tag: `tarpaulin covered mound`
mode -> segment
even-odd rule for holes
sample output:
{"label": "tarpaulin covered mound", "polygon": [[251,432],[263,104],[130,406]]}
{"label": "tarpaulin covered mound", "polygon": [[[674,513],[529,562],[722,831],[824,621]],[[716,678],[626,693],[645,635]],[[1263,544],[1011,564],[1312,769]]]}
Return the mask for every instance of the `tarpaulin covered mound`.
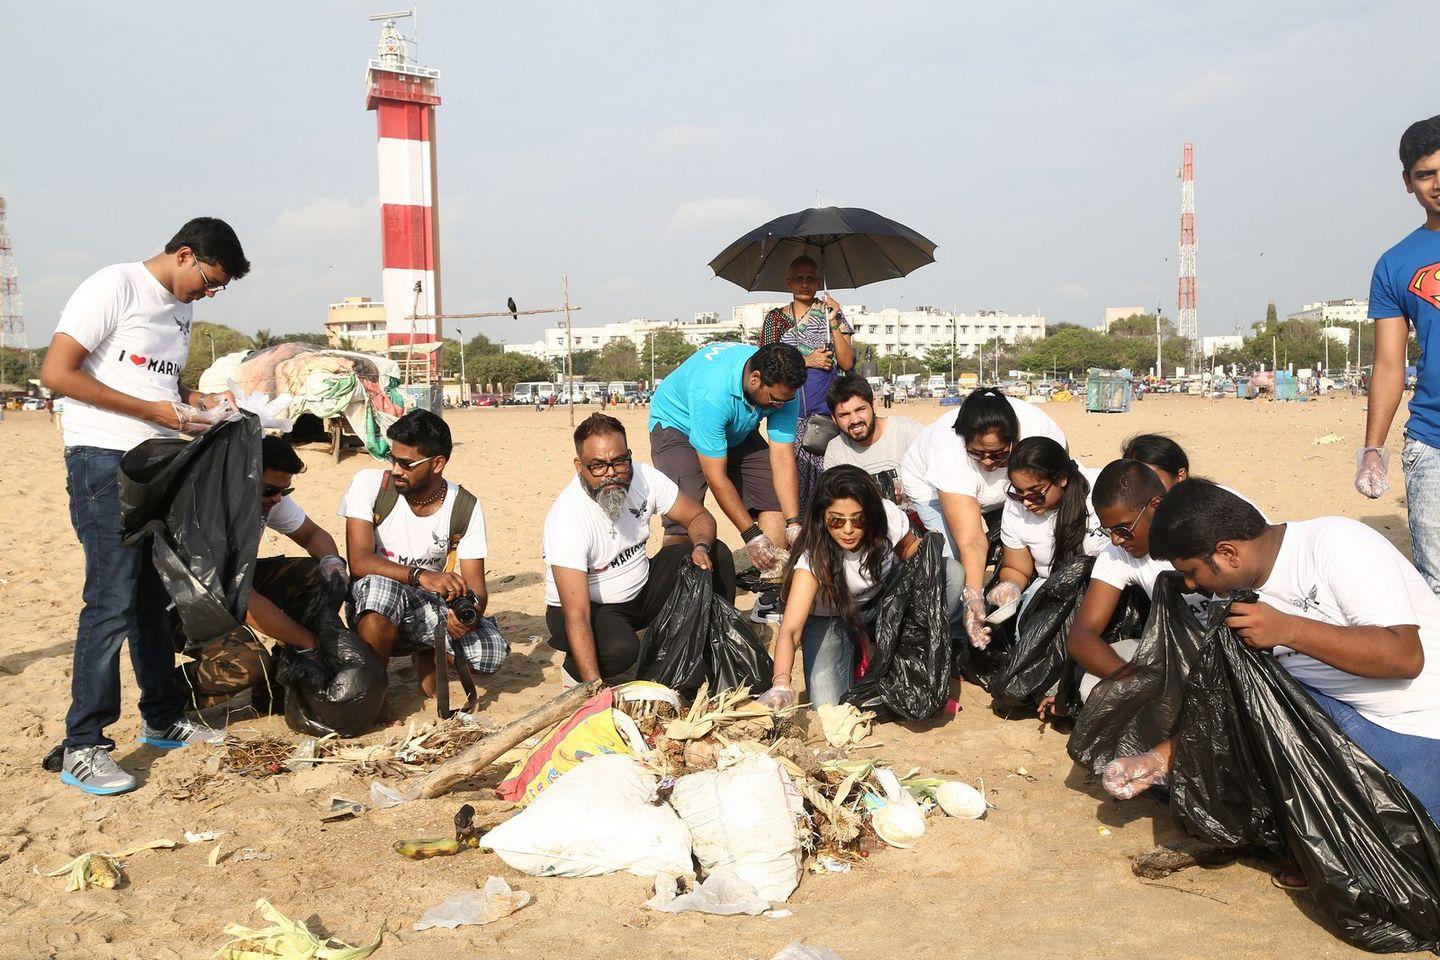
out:
{"label": "tarpaulin covered mound", "polygon": [[260,350],[232,353],[218,359],[200,378],[198,389],[207,392],[222,392],[232,380],[245,393],[259,392],[271,397],[290,396],[290,406],[282,415],[293,420],[306,413],[325,419],[342,415],[373,457],[383,458],[390,452],[385,430],[406,411],[406,401],[400,389],[400,369],[394,361],[381,356],[349,351],[324,349],[305,343],[285,343]]}

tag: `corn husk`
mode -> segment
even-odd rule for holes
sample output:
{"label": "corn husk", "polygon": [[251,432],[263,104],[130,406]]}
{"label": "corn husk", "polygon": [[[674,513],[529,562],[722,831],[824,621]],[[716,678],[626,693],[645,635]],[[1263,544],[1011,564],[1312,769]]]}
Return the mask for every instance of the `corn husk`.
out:
{"label": "corn husk", "polygon": [[303,922],[287,918],[263,897],[256,904],[256,908],[270,924],[264,928],[248,928],[239,924],[228,924],[224,932],[232,938],[213,955],[219,960],[364,960],[377,950],[387,929],[383,923],[370,944],[354,946],[335,940],[324,940],[311,933]]}
{"label": "corn husk", "polygon": [[93,852],[80,855],[61,867],[45,872],[33,868],[36,875],[47,877],[67,876],[65,892],[77,892],[93,887],[113,889],[125,878],[122,859],[150,849],[174,848],[179,845],[176,841],[163,839],[135,845],[113,853]]}

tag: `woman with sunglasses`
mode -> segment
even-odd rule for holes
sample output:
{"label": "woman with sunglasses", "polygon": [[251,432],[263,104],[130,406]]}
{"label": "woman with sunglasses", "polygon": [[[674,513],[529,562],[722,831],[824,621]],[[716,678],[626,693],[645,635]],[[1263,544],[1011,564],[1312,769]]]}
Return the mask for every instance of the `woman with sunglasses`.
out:
{"label": "woman with sunglasses", "polygon": [[806,510],[801,534],[795,545],[782,591],[785,606],[777,640],[771,688],[758,701],[776,710],[795,703],[792,675],[796,647],[802,647],[806,694],[812,706],[839,703],[852,684],[859,643],[873,617],[876,598],[897,557],[905,560],[914,554],[920,544],[903,511],[883,497],[871,476],[853,465],[839,465],[823,473]]}
{"label": "woman with sunglasses", "polygon": [[987,527],[998,525],[1008,483],[1007,467],[1014,445],[1026,437],[1045,436],[1065,448],[1067,440],[1059,425],[1035,405],[1010,398],[995,388],[980,388],[969,394],[957,413],[947,412],[919,434],[901,462],[900,478],[926,529],[945,535],[946,599],[952,624],[961,618],[972,645],[983,648],[989,639],[983,590],[989,550]]}
{"label": "woman with sunglasses", "polygon": [[1001,536],[1004,552],[997,583],[986,597],[994,607],[1002,607],[1025,597],[1026,601],[1050,575],[1053,568],[1078,555],[1096,556],[1108,542],[1099,532],[1099,523],[1090,502],[1091,485],[1101,471],[1080,467],[1060,444],[1046,437],[1031,437],[1018,442],[1009,460],[1007,502],[1002,510]]}

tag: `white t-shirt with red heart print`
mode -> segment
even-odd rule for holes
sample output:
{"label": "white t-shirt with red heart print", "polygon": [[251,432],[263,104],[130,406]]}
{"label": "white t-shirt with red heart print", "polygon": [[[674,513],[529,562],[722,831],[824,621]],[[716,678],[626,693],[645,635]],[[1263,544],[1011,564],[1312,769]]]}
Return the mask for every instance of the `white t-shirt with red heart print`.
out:
{"label": "white t-shirt with red heart print", "polygon": [[[81,368],[111,389],[146,401],[179,400],[178,377],[187,360],[192,318],[192,305],[177,300],[141,262],[111,265],[90,276],[74,291],[62,312],[56,332],[66,334],[90,351]],[[143,421],[71,399],[67,399],[62,423],[66,447],[87,446],[126,451],[150,438],[174,436],[173,432]]]}

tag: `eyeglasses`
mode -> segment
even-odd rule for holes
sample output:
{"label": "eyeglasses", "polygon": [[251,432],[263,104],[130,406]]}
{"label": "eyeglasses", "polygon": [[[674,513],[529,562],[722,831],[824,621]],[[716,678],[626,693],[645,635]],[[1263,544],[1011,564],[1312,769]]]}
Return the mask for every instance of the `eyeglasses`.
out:
{"label": "eyeglasses", "polygon": [[434,456],[427,457],[415,460],[407,460],[395,457],[393,454],[387,457],[388,461],[393,465],[407,471],[413,470],[419,466],[434,459]]}
{"label": "eyeglasses", "polygon": [[1127,542],[1133,539],[1135,535],[1133,528],[1150,508],[1151,504],[1147,503],[1136,517],[1127,523],[1108,528],[1103,526],[1099,527],[1099,533],[1103,536],[1109,537],[1122,542]]}
{"label": "eyeglasses", "polygon": [[264,498],[281,497],[287,496],[294,492],[294,486],[282,487],[284,488],[271,485],[263,485],[262,492]]}
{"label": "eyeglasses", "polygon": [[193,261],[201,275],[205,291],[210,293],[221,292],[228,286],[228,282],[225,284],[217,284],[210,281],[203,268],[201,261],[197,257]]}
{"label": "eyeglasses", "polygon": [[859,531],[866,529],[866,521],[864,515],[853,516],[849,517],[831,514],[826,516],[826,525],[833,530],[838,530],[849,527]]}
{"label": "eyeglasses", "polygon": [[1053,484],[1046,484],[1043,490],[1027,492],[1021,492],[1012,485],[1006,492],[1007,497],[1014,501],[1038,506],[1044,502]]}
{"label": "eyeglasses", "polygon": [[624,456],[610,461],[599,460],[591,461],[585,464],[587,471],[594,477],[601,477],[612,471],[617,474],[628,472],[631,468],[633,456],[629,450]]}
{"label": "eyeglasses", "polygon": [[979,451],[966,447],[966,451],[968,455],[978,461],[995,465],[1000,465],[1007,462],[1011,454],[1011,447],[1007,445],[1005,449],[998,451]]}

